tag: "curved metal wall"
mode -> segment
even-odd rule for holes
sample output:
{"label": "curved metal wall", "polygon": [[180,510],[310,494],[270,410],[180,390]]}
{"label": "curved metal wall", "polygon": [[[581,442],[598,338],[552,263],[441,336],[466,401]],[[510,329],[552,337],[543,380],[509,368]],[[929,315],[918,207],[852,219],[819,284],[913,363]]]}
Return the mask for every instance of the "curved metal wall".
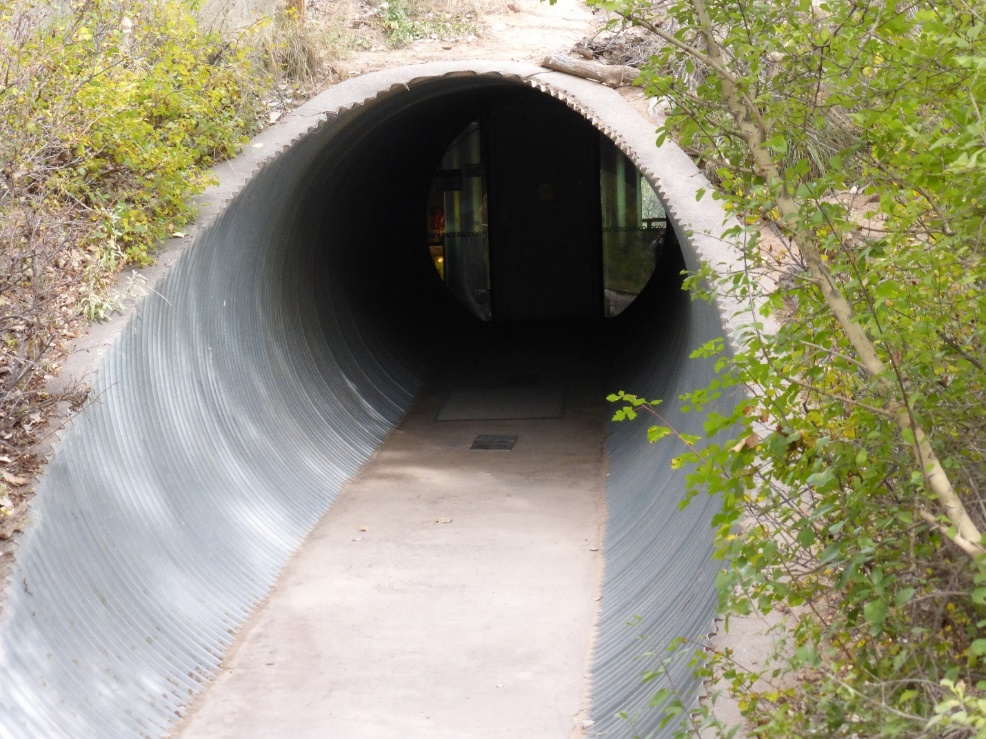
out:
{"label": "curved metal wall", "polygon": [[[526,65],[476,62],[394,70],[339,85],[303,107],[281,129],[299,135],[255,173],[145,301],[104,363],[93,390],[97,401],[73,421],[45,472],[21,546],[0,631],[0,737],[151,736],[165,734],[179,711],[214,673],[236,630],[268,592],[288,558],[327,509],[336,494],[403,415],[449,343],[440,339],[470,326],[415,249],[422,203],[408,194],[425,192],[435,162],[448,140],[494,98],[532,89],[559,98],[616,141],[657,185],[672,215],[687,264],[714,254],[716,243],[685,232],[704,219],[719,229],[722,213],[695,205],[696,171],[678,150],[653,148],[653,129],[611,90]],[[640,673],[662,659],[663,644],[682,633],[699,638],[712,627],[714,564],[709,561],[711,501],[701,501],[667,525],[681,495],[682,480],[666,471],[669,448],[648,448],[642,427],[614,429],[602,605],[592,682],[594,733],[620,737],[632,730],[614,711],[641,713],[634,730],[644,735],[660,716],[641,710],[658,685],[641,685]],[[655,284],[613,329],[632,332],[640,349],[620,358],[620,386],[653,396],[675,397],[688,381],[700,383],[710,367],[686,360],[690,349],[724,330],[717,310],[679,294],[673,263],[665,285]],[[691,697],[697,689],[685,671],[675,668],[673,682]],[[683,194],[667,184],[686,176]]]}
{"label": "curved metal wall", "polygon": [[[656,421],[645,416],[639,422],[612,424],[607,445],[610,461],[607,495],[608,519],[605,540],[605,571],[592,678],[592,713],[595,736],[671,736],[677,721],[658,731],[664,703],[652,707],[651,700],[662,687],[676,692],[687,706],[695,699],[697,686],[689,663],[694,647],[670,655],[667,647],[680,636],[700,642],[711,632],[716,603],[714,577],[721,564],[713,560],[711,519],[718,505],[714,498],[698,495],[684,512],[679,509],[685,487],[686,469],[672,470],[671,459],[686,450],[684,444],[669,437],[654,446],[648,443],[644,429]],[[712,378],[714,362],[688,358],[694,348],[722,333],[722,321],[712,305],[693,301],[681,291],[679,274],[684,265],[675,252],[666,255],[660,280],[651,283],[632,308],[622,335],[636,337],[632,350],[619,354],[611,387],[663,402],[659,408],[662,420],[683,434],[704,435],[700,415],[682,413],[679,394],[705,386]],[[657,672],[662,676],[644,683],[644,672]]]}

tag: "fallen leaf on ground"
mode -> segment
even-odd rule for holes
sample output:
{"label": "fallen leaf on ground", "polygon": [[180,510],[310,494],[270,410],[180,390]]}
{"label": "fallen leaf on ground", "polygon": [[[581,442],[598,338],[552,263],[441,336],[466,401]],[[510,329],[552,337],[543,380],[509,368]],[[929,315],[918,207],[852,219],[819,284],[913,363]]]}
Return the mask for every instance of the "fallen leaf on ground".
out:
{"label": "fallen leaf on ground", "polygon": [[2,475],[3,479],[10,485],[18,486],[22,486],[26,484],[27,480],[23,478],[13,475],[3,470]]}
{"label": "fallen leaf on ground", "polygon": [[436,523],[439,523],[446,524],[450,523],[454,520],[450,517],[444,517],[436,519]]}

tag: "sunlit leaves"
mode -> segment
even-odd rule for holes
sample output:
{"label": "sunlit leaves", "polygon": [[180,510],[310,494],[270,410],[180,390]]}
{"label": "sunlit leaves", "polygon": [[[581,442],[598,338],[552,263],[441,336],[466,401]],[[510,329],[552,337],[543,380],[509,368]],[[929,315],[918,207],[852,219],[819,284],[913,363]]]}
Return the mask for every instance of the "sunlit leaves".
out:
{"label": "sunlit leaves", "polygon": [[251,126],[254,90],[261,75],[241,51],[214,35],[200,31],[191,9],[182,2],[158,3],[135,0],[124,3],[92,2],[54,14],[44,26],[28,32],[9,2],[1,3],[8,26],[0,26],[4,78],[28,95],[0,97],[0,127],[3,131],[5,168],[45,173],[34,185],[54,198],[80,206],[100,223],[97,248],[104,251],[111,270],[127,262],[143,262],[154,243],[191,216],[189,197],[209,184],[202,171],[216,161],[233,155]]}

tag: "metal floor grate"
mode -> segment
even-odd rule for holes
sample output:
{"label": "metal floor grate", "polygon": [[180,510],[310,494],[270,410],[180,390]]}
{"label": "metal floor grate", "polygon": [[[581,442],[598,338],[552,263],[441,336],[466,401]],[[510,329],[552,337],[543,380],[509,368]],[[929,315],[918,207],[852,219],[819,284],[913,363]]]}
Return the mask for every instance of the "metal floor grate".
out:
{"label": "metal floor grate", "polygon": [[511,435],[496,434],[492,435],[481,435],[477,436],[472,445],[470,450],[509,451],[513,449],[518,439],[517,435]]}

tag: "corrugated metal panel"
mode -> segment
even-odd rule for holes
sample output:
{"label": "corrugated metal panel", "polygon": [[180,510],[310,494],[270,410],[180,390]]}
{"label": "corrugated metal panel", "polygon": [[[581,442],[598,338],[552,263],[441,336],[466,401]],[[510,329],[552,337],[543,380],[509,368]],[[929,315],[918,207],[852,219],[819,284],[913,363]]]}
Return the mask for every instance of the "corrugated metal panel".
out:
{"label": "corrugated metal panel", "polygon": [[267,592],[288,557],[320,517],[346,479],[352,476],[405,411],[425,375],[425,368],[398,355],[374,356],[372,326],[359,326],[363,342],[347,341],[341,323],[316,322],[314,313],[299,306],[347,293],[341,286],[315,284],[282,243],[286,223],[277,213],[290,210],[305,183],[284,186],[306,152],[298,146],[261,171],[144,305],[107,360],[94,391],[96,402],[73,423],[46,473],[18,557],[16,576],[0,641],[0,701],[4,730],[13,736],[159,736],[218,665],[233,633]]}
{"label": "corrugated metal panel", "polygon": [[[613,424],[608,444],[610,459],[607,500],[609,518],[606,533],[603,597],[595,652],[592,697],[593,734],[600,736],[651,736],[664,716],[660,708],[648,706],[658,689],[675,689],[687,705],[693,701],[698,687],[687,662],[695,649],[688,649],[672,661],[667,649],[674,639],[685,636],[700,644],[711,630],[716,600],[713,584],[720,563],[713,561],[711,520],[719,501],[709,496],[697,496],[685,511],[678,510],[685,486],[685,469],[673,470],[669,461],[687,447],[671,438],[649,445],[644,429],[658,420],[645,417],[635,423]],[[659,408],[663,419],[683,434],[703,434],[700,414],[681,414],[679,394],[703,386],[712,378],[712,362],[688,359],[691,350],[723,332],[719,316],[711,305],[689,302],[688,296],[681,294],[637,322],[632,335],[653,338],[639,342],[632,355],[626,353],[618,359],[624,370],[616,379],[614,388],[665,401]],[[645,684],[641,675],[649,670],[668,674]],[[616,717],[624,711],[631,719]]]}

